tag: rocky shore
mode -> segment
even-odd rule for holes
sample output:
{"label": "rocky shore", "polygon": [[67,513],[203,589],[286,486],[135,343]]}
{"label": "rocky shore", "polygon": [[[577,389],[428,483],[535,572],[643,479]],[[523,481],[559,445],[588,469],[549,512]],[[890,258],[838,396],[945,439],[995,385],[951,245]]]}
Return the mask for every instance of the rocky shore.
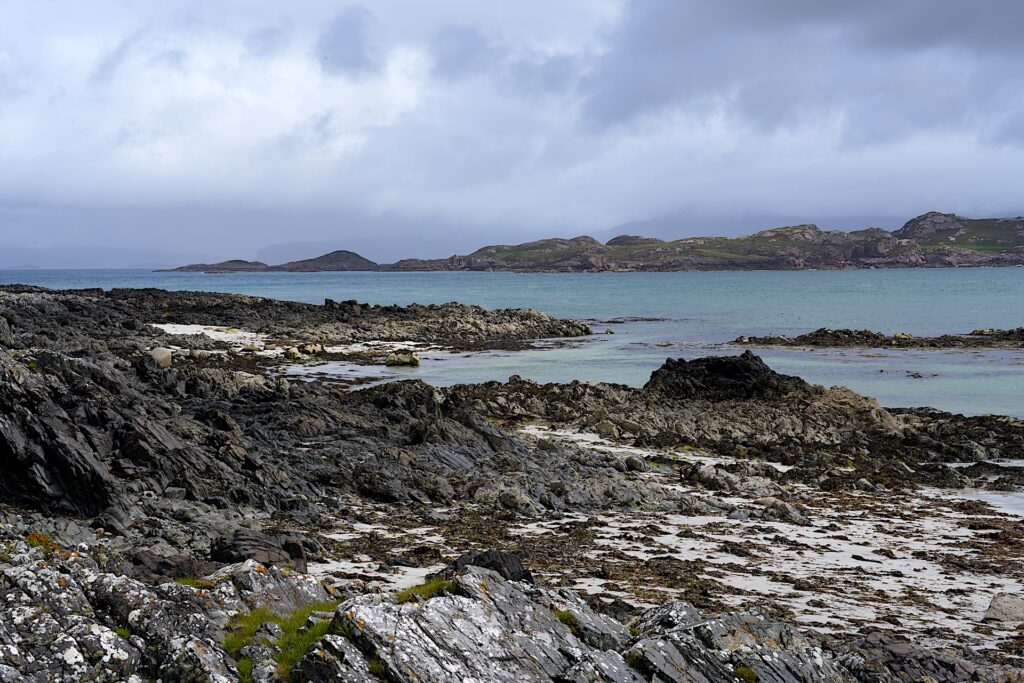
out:
{"label": "rocky shore", "polygon": [[844,388],[822,388],[773,371],[754,355],[666,362],[642,389],[596,383],[540,384],[521,379],[440,389],[412,380],[353,390],[335,383],[288,380],[279,369],[338,357],[383,364],[388,347],[520,348],[535,339],[586,335],[589,327],[530,311],[492,311],[462,305],[391,307],[329,302],[319,306],[229,295],[149,290],[55,291],[11,285],[0,293],[0,681],[148,681],[1012,681],[1024,676],[1024,524],[966,492],[1020,492],[1024,487],[1024,422],[1004,417],[966,417],[929,410],[889,410]]}
{"label": "rocky shore", "polygon": [[733,341],[734,344],[748,346],[774,346],[840,348],[929,348],[933,349],[996,348],[1019,349],[1024,348],[1024,327],[1006,330],[996,329],[978,329],[965,334],[947,334],[935,337],[919,337],[906,333],[889,335],[869,330],[835,329],[823,328],[794,337],[776,336],[742,336]]}

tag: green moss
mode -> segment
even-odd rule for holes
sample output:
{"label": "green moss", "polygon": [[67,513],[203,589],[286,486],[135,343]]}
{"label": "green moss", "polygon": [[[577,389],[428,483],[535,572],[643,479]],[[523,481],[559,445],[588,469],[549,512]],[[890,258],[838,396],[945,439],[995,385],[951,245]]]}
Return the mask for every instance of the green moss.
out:
{"label": "green moss", "polygon": [[397,604],[403,604],[409,602],[418,597],[424,600],[428,600],[436,596],[443,591],[450,591],[454,586],[453,582],[437,577],[417,586],[412,587],[399,592],[395,596],[395,600]]}
{"label": "green moss", "polygon": [[122,638],[126,640],[130,638],[132,634],[130,629],[126,627],[115,627],[113,630]]}
{"label": "green moss", "polygon": [[216,582],[205,578],[189,577],[183,577],[175,580],[176,583],[198,589],[211,590],[216,587]]}
{"label": "green moss", "polygon": [[568,610],[554,610],[553,613],[556,618],[563,624],[568,627],[571,632],[576,636],[580,636],[580,624],[579,620],[575,614]]}
{"label": "green moss", "polygon": [[642,653],[635,649],[630,649],[623,656],[627,664],[633,669],[646,676],[648,672],[648,665]]}
{"label": "green moss", "polygon": [[758,679],[758,676],[755,670],[749,667],[743,665],[735,667],[735,673],[738,679],[746,683],[757,683]]}
{"label": "green moss", "polygon": [[384,681],[391,681],[392,678],[389,670],[383,661],[376,657],[374,657],[368,661],[368,669],[370,674]]}

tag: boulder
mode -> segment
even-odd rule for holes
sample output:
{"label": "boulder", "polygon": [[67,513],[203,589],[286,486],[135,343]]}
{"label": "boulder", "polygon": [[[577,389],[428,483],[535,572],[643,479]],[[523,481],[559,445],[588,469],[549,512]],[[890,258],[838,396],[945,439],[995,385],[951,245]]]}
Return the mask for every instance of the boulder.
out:
{"label": "boulder", "polygon": [[984,621],[1011,623],[1024,622],[1024,596],[1017,593],[1002,592],[994,595],[984,616]]}
{"label": "boulder", "polygon": [[391,366],[420,366],[420,357],[416,352],[410,351],[391,351],[386,358],[386,365]]}
{"label": "boulder", "polygon": [[219,562],[235,563],[253,560],[263,565],[272,566],[289,566],[301,572],[306,572],[306,559],[302,540],[296,537],[271,536],[260,532],[246,529],[238,529],[232,534],[219,537],[213,542],[210,555],[212,560]]}
{"label": "boulder", "polygon": [[657,394],[676,399],[702,399],[714,402],[733,400],[771,399],[791,393],[809,393],[813,387],[800,378],[777,373],[767,366],[762,359],[748,350],[738,356],[724,357],[705,357],[688,361],[684,359],[668,359],[663,366],[654,372],[644,388],[645,392]]}
{"label": "boulder", "polygon": [[449,565],[446,574],[453,575],[469,566],[480,567],[495,572],[507,580],[533,583],[532,573],[525,567],[519,557],[513,554],[494,549],[484,551],[467,553],[462,555]]}
{"label": "boulder", "polygon": [[171,350],[165,347],[156,347],[150,351],[150,356],[160,368],[167,368],[171,367],[173,360],[173,355]]}

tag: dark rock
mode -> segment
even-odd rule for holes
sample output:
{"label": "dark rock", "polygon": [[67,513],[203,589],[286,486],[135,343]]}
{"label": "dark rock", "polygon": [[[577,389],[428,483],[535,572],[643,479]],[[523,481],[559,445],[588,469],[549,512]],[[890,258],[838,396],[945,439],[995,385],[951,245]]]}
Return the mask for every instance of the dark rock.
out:
{"label": "dark rock", "polygon": [[212,560],[217,562],[234,563],[252,559],[266,566],[289,566],[301,572],[306,572],[306,560],[304,547],[301,538],[273,536],[250,530],[240,529],[230,535],[219,537],[212,545],[210,555]]}
{"label": "dark rock", "polygon": [[892,681],[934,681],[938,683],[956,683],[967,681],[994,683],[1014,680],[1019,673],[997,667],[976,664],[955,654],[938,652],[921,647],[896,635],[879,632],[873,632],[848,646],[838,657],[838,662],[853,674],[857,681],[865,683],[888,683]]}
{"label": "dark rock", "polygon": [[217,565],[197,559],[191,556],[180,554],[164,556],[158,555],[150,551],[139,551],[132,558],[134,569],[132,573],[134,577],[146,583],[153,584],[161,583],[170,580],[206,576],[217,569]]}
{"label": "dark rock", "polygon": [[772,399],[794,392],[807,393],[812,387],[799,378],[779,374],[769,368],[761,359],[748,350],[739,356],[709,357],[688,361],[684,359],[668,359],[662,367],[654,372],[643,391],[685,400],[701,399],[715,402],[733,400]]}
{"label": "dark rock", "polygon": [[525,567],[519,557],[510,553],[493,549],[484,551],[464,554],[455,560],[446,570],[447,574],[452,575],[457,573],[469,566],[481,567],[495,572],[507,580],[533,583],[532,573]]}

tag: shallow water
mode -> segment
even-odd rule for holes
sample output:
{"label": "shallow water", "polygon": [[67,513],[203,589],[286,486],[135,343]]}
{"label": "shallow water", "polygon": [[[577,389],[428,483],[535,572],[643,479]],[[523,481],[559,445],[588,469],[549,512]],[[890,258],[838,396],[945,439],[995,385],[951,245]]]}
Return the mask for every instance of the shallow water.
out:
{"label": "shallow water", "polygon": [[[57,288],[90,287],[152,287],[233,292],[318,303],[327,298],[384,304],[435,303],[454,301],[497,307],[532,307],[553,315],[594,320],[596,330],[614,329],[616,335],[601,335],[567,347],[511,353],[429,355],[419,369],[372,370],[382,376],[417,377],[436,384],[485,381],[517,374],[540,381],[601,380],[641,386],[666,357],[695,357],[712,353],[737,353],[739,348],[722,344],[741,335],[796,334],[822,327],[847,327],[931,335],[989,327],[1010,328],[1024,325],[1024,268],[827,271],[770,271],[703,273],[595,273],[561,274],[465,273],[253,273],[214,275],[123,270],[0,271],[0,282],[21,282]],[[994,413],[1024,417],[1024,352],[1009,351],[756,349],[774,369],[826,385],[845,385],[888,406],[929,406],[969,414]],[[603,321],[628,317],[654,317],[660,320],[610,324]]]}

